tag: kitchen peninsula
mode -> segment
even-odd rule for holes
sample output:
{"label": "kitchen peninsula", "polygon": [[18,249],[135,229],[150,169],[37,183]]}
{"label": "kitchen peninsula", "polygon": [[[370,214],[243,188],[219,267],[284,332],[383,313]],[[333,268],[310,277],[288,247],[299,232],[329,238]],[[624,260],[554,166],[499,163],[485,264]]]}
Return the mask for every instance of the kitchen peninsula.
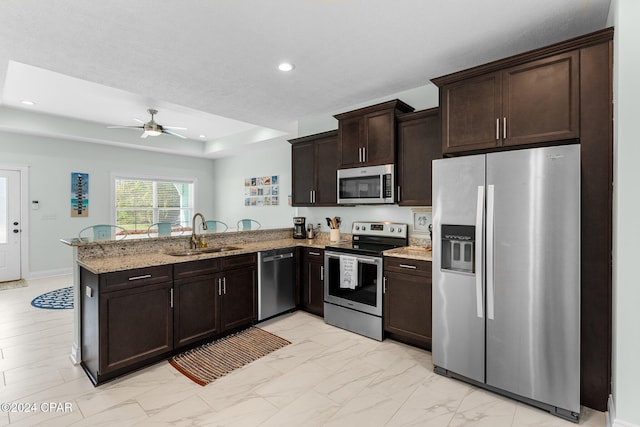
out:
{"label": "kitchen peninsula", "polygon": [[[323,249],[329,242],[328,233],[322,233],[314,240],[293,239],[291,229],[278,229],[208,234],[209,248],[198,250],[189,250],[190,236],[182,236],[95,242],[81,242],[76,239],[61,240],[73,247],[76,269],[74,280],[75,323],[72,356],[73,363],[81,363],[94,383],[98,384],[160,360],[201,342],[226,335],[257,322],[257,273],[256,254],[261,251],[289,247]],[[406,250],[390,251],[389,256],[404,256]],[[430,252],[422,250],[410,252],[428,256]]]}

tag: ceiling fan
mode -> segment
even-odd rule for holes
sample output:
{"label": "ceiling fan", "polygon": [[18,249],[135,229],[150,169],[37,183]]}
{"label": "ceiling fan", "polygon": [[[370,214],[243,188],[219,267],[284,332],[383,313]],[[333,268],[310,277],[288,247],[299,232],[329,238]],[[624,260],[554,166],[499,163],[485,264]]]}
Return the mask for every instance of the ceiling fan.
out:
{"label": "ceiling fan", "polygon": [[157,136],[163,133],[172,135],[184,139],[188,138],[172,130],[187,130],[183,127],[167,126],[163,126],[159,124],[154,121],[154,115],[159,112],[155,109],[151,109],[151,108],[147,110],[151,116],[151,120],[146,123],[136,118],[135,121],[141,123],[141,126],[108,126],[108,128],[116,128],[139,129],[143,129],[143,134],[142,132],[141,138],[146,138],[149,136]]}

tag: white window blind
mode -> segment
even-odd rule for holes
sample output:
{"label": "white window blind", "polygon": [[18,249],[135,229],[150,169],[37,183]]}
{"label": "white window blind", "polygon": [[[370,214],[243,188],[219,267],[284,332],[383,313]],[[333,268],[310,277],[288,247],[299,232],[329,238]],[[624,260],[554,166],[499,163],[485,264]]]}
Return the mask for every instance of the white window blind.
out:
{"label": "white window blind", "polygon": [[116,217],[115,224],[124,228],[133,234],[146,232],[150,225],[159,222],[170,222],[177,227],[189,225],[190,220],[194,212],[194,203],[193,199],[194,183],[186,181],[182,182],[159,180],[115,177],[115,209]]}

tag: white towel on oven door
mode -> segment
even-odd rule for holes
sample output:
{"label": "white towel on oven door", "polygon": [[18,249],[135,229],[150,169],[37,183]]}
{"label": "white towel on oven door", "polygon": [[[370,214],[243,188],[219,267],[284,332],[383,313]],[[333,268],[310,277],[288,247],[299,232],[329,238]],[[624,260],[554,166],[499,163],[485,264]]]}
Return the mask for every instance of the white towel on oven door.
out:
{"label": "white towel on oven door", "polygon": [[356,257],[348,256],[344,255],[340,255],[340,288],[355,289],[358,285],[358,261]]}

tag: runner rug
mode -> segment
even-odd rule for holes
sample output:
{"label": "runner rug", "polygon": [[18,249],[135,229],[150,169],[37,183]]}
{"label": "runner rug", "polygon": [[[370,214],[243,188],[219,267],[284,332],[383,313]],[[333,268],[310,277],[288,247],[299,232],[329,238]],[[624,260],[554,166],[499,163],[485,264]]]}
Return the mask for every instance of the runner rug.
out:
{"label": "runner rug", "polygon": [[171,358],[169,363],[191,380],[203,386],[227,374],[235,369],[239,368],[291,343],[282,338],[256,327],[252,327],[236,334],[231,335],[182,353]]}

